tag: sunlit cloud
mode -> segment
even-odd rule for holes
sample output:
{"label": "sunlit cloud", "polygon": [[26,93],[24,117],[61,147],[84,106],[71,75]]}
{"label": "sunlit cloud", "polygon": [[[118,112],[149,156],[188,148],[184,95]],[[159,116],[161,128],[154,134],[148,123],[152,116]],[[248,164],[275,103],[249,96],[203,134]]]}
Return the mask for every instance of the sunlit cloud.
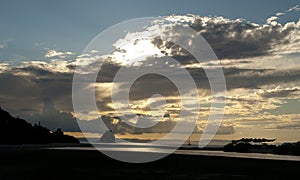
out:
{"label": "sunlit cloud", "polygon": [[[278,22],[279,18],[290,12],[299,11],[299,5],[284,12],[279,12],[269,18],[262,24],[257,24],[241,19],[230,19],[222,17],[203,17],[195,15],[174,15],[162,17],[167,26],[151,26],[140,32],[130,32],[124,37],[114,43],[115,50],[110,54],[98,55],[96,51],[73,58],[76,54],[72,52],[47,49],[45,56],[48,60],[31,61],[23,62],[15,66],[8,63],[0,63],[0,84],[6,84],[0,87],[0,104],[5,106],[15,114],[22,114],[34,123],[41,118],[50,128],[59,126],[73,133],[79,131],[75,118],[85,125],[92,128],[91,136],[99,136],[99,120],[105,122],[109,129],[113,129],[116,134],[123,135],[127,134],[136,135],[145,134],[168,133],[179,120],[180,111],[187,111],[184,122],[187,127],[194,116],[198,118],[194,134],[202,134],[207,123],[212,99],[209,84],[204,69],[222,67],[226,80],[228,92],[226,97],[217,97],[227,102],[224,119],[218,133],[220,135],[241,135],[244,128],[260,126],[261,131],[283,130],[300,130],[299,115],[282,110],[279,114],[275,114],[277,110],[284,106],[291,106],[290,101],[300,99],[300,66],[299,61],[300,43],[300,21],[282,24]],[[171,82],[161,76],[149,75],[135,81],[130,90],[130,103],[125,105],[111,99],[112,87],[117,95],[121,93],[129,82],[113,82],[115,75],[121,67],[131,72],[141,65],[151,66],[158,62],[166,62],[156,65],[187,69],[197,85],[201,107],[199,112],[193,105],[193,99],[187,99],[187,104],[183,108],[178,90]],[[216,53],[222,64],[210,59],[199,63],[183,48],[162,40],[158,35],[162,33],[174,33],[180,25],[188,25],[201,34],[208,42]],[[72,79],[76,65],[86,67],[81,73],[87,77],[92,73],[100,71],[96,82],[88,84],[86,88],[95,88],[98,111],[88,111],[79,116],[75,117],[72,105]],[[178,67],[168,61],[164,61],[167,56],[176,60],[182,67]],[[182,73],[174,72],[176,79],[182,82]],[[155,125],[154,127],[143,129],[135,128],[134,125],[148,126]],[[48,98],[53,99],[52,107],[44,101]],[[116,111],[117,106],[128,111]],[[183,126],[177,133],[183,133],[185,127]],[[60,117],[65,122],[57,122]],[[153,93],[162,95],[152,97]],[[187,95],[191,96],[190,91],[186,91]],[[127,119],[128,123],[122,119]],[[27,102],[31,102],[29,106]]]}
{"label": "sunlit cloud", "polygon": [[47,49],[46,48],[47,52],[45,55],[46,58],[58,58],[63,59],[70,56],[70,55],[74,55],[75,53],[68,51],[64,52],[55,50]]}
{"label": "sunlit cloud", "polygon": [[285,11],[287,12],[300,11],[300,6],[299,5],[295,5],[297,6],[292,7]]}

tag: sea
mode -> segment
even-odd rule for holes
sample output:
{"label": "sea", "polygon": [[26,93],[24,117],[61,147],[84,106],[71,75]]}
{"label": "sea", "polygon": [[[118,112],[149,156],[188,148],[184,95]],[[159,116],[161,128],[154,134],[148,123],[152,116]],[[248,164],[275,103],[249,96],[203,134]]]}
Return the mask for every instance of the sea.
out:
{"label": "sea", "polygon": [[185,144],[176,150],[175,145],[170,142],[163,145],[149,142],[148,143],[140,142],[127,142],[107,143],[93,142],[93,146],[90,146],[88,142],[83,140],[80,147],[50,147],[50,149],[65,150],[74,150],[91,151],[95,151],[97,150],[101,152],[107,151],[122,152],[134,152],[157,153],[168,153],[172,151],[173,154],[189,155],[198,156],[205,156],[228,157],[237,158],[260,159],[277,160],[296,161],[300,161],[300,156],[284,155],[280,155],[268,153],[246,153],[230,152],[226,152],[222,151],[221,147],[228,143],[224,141],[212,141],[207,147],[203,149],[199,149],[197,142],[191,142],[191,145]]}

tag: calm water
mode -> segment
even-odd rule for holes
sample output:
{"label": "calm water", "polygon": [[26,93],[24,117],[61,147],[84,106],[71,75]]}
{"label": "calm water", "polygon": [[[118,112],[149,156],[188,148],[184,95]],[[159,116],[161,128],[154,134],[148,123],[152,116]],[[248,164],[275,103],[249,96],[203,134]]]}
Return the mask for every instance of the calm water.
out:
{"label": "calm water", "polygon": [[[102,151],[106,151],[129,152],[140,152],[163,153],[167,153],[168,149],[172,148],[172,145],[164,146],[160,146],[149,143],[97,143],[96,142],[95,147],[54,147],[50,149],[72,150],[81,150],[85,151],[90,150],[95,151],[97,147],[97,149]],[[211,156],[228,157],[245,158],[262,159],[279,160],[300,161],[300,156],[280,155],[271,154],[253,153],[248,153],[226,152],[220,151],[198,150],[177,150],[173,153],[175,154],[192,155]]]}

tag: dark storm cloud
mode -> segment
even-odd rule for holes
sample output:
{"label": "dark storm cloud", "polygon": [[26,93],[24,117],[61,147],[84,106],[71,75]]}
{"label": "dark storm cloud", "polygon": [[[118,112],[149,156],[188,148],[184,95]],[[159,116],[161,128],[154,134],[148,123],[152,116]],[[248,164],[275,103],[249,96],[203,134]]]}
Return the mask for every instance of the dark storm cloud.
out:
{"label": "dark storm cloud", "polygon": [[61,128],[64,131],[78,132],[81,130],[80,129],[76,121],[76,120],[71,113],[66,112],[62,112],[58,111],[51,100],[45,100],[43,107],[43,109],[40,113],[36,113],[29,115],[25,116],[26,119],[32,123],[38,124],[36,123],[40,122],[43,126],[45,126],[48,128],[53,131],[57,129],[57,128]]}
{"label": "dark storm cloud", "polygon": [[[226,86],[227,90],[238,88],[253,89],[260,89],[262,86],[267,85],[279,84],[284,83],[295,82],[299,81],[300,75],[300,71],[296,69],[292,70],[285,70],[263,69],[256,69],[242,68],[228,67],[223,69],[224,74],[226,81]],[[170,80],[159,75],[151,74],[138,79],[133,85],[130,92],[132,96],[130,96],[132,100],[137,100],[142,99],[146,97],[150,97],[155,93],[160,93],[166,96],[178,95],[178,91],[176,86]],[[203,68],[187,68],[187,69],[195,81],[196,84],[199,89],[210,90],[209,82],[205,72]],[[177,80],[180,81],[180,75],[178,72],[177,76]],[[125,84],[119,88],[121,89],[126,85]]]}
{"label": "dark storm cloud", "polygon": [[[19,67],[15,69],[6,71],[0,74],[0,83],[6,85],[0,87],[1,95],[1,106],[7,106],[12,108],[16,112],[23,112],[32,123],[36,123],[40,121],[46,126],[53,130],[59,127],[66,131],[78,131],[80,130],[74,117],[68,112],[72,112],[71,88],[72,84],[72,71],[68,72],[56,72],[52,70],[34,66],[25,68]],[[231,68],[225,68],[224,71],[227,82],[227,89],[240,88],[260,88],[260,86],[274,83],[274,81],[279,82],[290,82],[297,81],[300,76],[299,71],[287,71],[281,72],[268,69],[264,70],[243,69]],[[138,100],[148,98],[155,93],[166,95],[179,95],[176,87],[166,79],[158,75],[151,74],[137,80],[132,88],[132,100]],[[177,122],[170,120],[161,122],[150,128],[136,128],[131,126],[120,120],[117,124],[113,121],[115,118],[103,115],[102,119],[106,124],[108,128],[112,128],[115,132],[120,134],[129,133],[135,134],[146,133],[165,133],[170,131]],[[204,70],[201,68],[193,68],[188,70],[196,80],[198,87],[205,89],[209,89]],[[289,94],[298,91],[295,89],[267,92],[261,95],[266,98],[277,96],[278,97],[289,96]],[[89,121],[79,121],[87,127],[90,127],[92,132],[97,132],[104,127],[99,127],[99,119]],[[98,102],[99,109],[111,111],[112,109],[106,105],[111,99],[105,98]],[[217,134],[229,134],[234,133],[233,127],[221,126]],[[44,102],[46,98],[51,99],[55,105],[55,107]],[[105,76],[112,76],[107,68]],[[201,129],[196,129],[193,133],[202,133]],[[34,110],[40,113],[33,113]],[[67,111],[62,112],[58,110]]]}
{"label": "dark storm cloud", "polygon": [[[64,99],[68,99],[71,95],[72,76],[72,72],[56,72],[48,66],[42,66],[29,65],[25,66],[19,66],[15,68],[12,68],[1,73],[0,74],[0,83],[4,85],[0,87],[1,99],[8,99],[9,101],[2,105],[7,106],[12,106],[18,104],[22,107],[30,108],[39,111],[42,106],[44,98],[51,98],[57,101],[64,102]],[[71,104],[69,100],[68,106],[72,105]],[[23,112],[26,113],[26,111]]]}
{"label": "dark storm cloud", "polygon": [[[36,66],[32,65],[30,66],[14,68],[0,73],[0,83],[4,85],[0,87],[2,106],[6,106],[10,109],[17,111],[16,109],[28,108],[38,110],[42,107],[44,98],[51,98],[59,108],[60,110],[67,111],[72,111],[72,101],[71,97],[72,91],[72,80],[73,72],[72,70],[65,72],[57,72],[47,66]],[[283,70],[281,71],[269,69],[250,69],[228,68],[223,68],[224,73],[228,90],[237,88],[258,89],[265,85],[279,84],[282,83],[297,82],[300,77],[300,72],[297,70]],[[138,79],[133,85],[130,90],[130,100],[140,100],[151,97],[154,94],[161,94],[166,97],[179,95],[177,88],[170,80],[159,75],[149,74]],[[209,90],[209,84],[205,72],[203,68],[187,68],[187,69],[195,80],[196,84],[200,89]],[[119,66],[112,64],[108,64],[101,69],[103,70],[98,77],[98,82],[110,82],[113,78]],[[97,102],[100,111],[108,111],[113,110],[107,106],[107,103],[111,102],[110,98],[104,97]],[[290,91],[296,91],[294,90],[289,90],[284,92],[271,92],[262,96],[266,98],[277,95],[287,96]],[[178,78],[177,78],[180,82],[180,74],[177,74]],[[131,71],[132,66],[127,69]],[[28,113],[30,111],[23,111],[24,113]],[[26,102],[31,102],[28,106]],[[15,110],[13,106],[17,106]],[[119,89],[122,89],[122,84]]]}
{"label": "dark storm cloud", "polygon": [[[196,31],[200,33],[213,49],[219,59],[237,59],[261,56],[276,53],[284,53],[274,47],[287,46],[298,43],[299,39],[296,34],[299,34],[299,23],[292,23],[282,24],[278,23],[274,20],[268,19],[267,24],[256,24],[239,19],[231,20],[221,17],[208,17],[192,16],[194,20],[186,23]],[[186,58],[181,59],[183,64],[185,64],[193,62],[193,57],[188,52],[171,42],[167,42],[163,41],[159,38],[155,38],[152,43],[160,48],[163,53],[170,55],[177,56],[178,54],[185,55]],[[169,32],[176,31],[176,26]],[[172,19],[172,16],[168,17]]]}
{"label": "dark storm cloud", "polygon": [[227,76],[226,69],[225,70],[226,84],[228,89],[240,88],[255,89],[259,89],[264,85],[269,85],[280,84],[285,83],[298,82],[300,77],[300,71],[296,69],[292,70],[280,70],[282,71],[276,70],[265,69],[259,70],[248,70],[246,71],[242,69],[234,69],[232,70],[236,72],[234,74],[228,75]]}
{"label": "dark storm cloud", "polygon": [[9,73],[0,73],[0,106],[10,111],[12,114],[17,115],[21,115],[24,111],[20,110],[24,108],[29,109],[33,109],[36,111],[38,110],[40,105],[41,91],[37,83],[31,79],[21,75],[15,75],[8,72]]}

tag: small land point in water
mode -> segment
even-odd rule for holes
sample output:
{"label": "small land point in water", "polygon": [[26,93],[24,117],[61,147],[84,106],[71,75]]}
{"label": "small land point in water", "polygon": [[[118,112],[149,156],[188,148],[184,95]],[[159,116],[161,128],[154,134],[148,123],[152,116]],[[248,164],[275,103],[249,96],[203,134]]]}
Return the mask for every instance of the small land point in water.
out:
{"label": "small land point in water", "polygon": [[109,130],[107,131],[101,136],[100,141],[102,143],[115,143],[116,141],[115,135],[114,134],[112,130]]}

